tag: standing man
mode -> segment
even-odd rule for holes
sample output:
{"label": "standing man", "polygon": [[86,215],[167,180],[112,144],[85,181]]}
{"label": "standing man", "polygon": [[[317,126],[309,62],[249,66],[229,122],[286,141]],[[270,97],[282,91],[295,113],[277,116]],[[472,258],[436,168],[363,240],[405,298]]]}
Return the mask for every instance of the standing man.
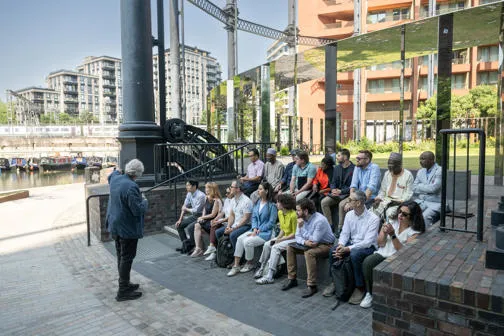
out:
{"label": "standing man", "polygon": [[293,169],[290,185],[289,191],[296,199],[298,201],[308,196],[312,190],[312,184],[313,180],[316,175],[316,168],[309,160],[308,152],[303,151],[299,151],[296,156],[296,164]]}
{"label": "standing man", "polygon": [[247,173],[244,177],[238,176],[238,178],[242,184],[244,188],[244,192],[247,197],[251,195],[255,191],[256,191],[262,179],[264,172],[264,164],[259,158],[259,152],[256,148],[252,148],[254,149],[249,150],[248,155],[251,161],[247,168]]}
{"label": "standing man", "polygon": [[[356,287],[349,300],[349,304],[360,304],[365,294],[365,286],[362,265],[365,258],[370,255],[376,250],[379,224],[379,218],[372,212],[366,209],[365,203],[367,198],[363,191],[358,190],[350,194],[349,199],[352,204],[353,210],[347,213],[339,240],[338,245],[332,248],[329,257],[329,263],[332,265],[334,258],[341,258],[345,255],[350,254],[354,274],[355,284]],[[323,295],[328,297],[334,293],[334,283],[325,289]]]}
{"label": "standing man", "polygon": [[440,219],[441,199],[441,167],[435,163],[435,157],[434,153],[430,151],[425,151],[420,156],[420,164],[422,168],[417,173],[413,186],[413,190],[414,194],[413,198],[420,206],[423,212],[424,221],[427,227],[431,225]]}
{"label": "standing man", "polygon": [[143,238],[144,224],[144,215],[147,209],[148,205],[147,199],[141,193],[138,186],[135,182],[136,178],[142,176],[144,169],[143,163],[139,159],[134,159],[127,163],[124,172],[124,176],[115,170],[109,175],[108,180],[110,187],[109,203],[107,208],[106,221],[107,230],[109,231],[115,241],[119,278],[119,287],[116,298],[117,301],[134,300],[140,298],[142,293],[138,291],[139,285],[130,282],[130,273],[133,260],[136,254],[138,239]]}
{"label": "standing man", "polygon": [[[337,236],[339,236],[339,232],[337,222],[335,227],[333,226],[332,215],[332,209],[340,204],[340,202],[348,197],[350,193],[350,187],[352,180],[355,165],[350,160],[350,153],[348,149],[341,149],[338,153],[336,157],[338,164],[334,169],[333,177],[330,183],[331,192],[326,197],[322,199],[321,204],[322,211]],[[344,216],[343,208],[339,208],[339,219]]]}
{"label": "standing man", "polygon": [[304,254],[306,262],[307,274],[307,290],[301,297],[307,298],[317,293],[317,258],[326,258],[335,240],[332,230],[326,218],[321,214],[315,211],[315,204],[310,199],[303,199],[297,202],[296,211],[298,218],[298,227],[295,235],[296,245],[289,244],[287,248],[287,258],[288,280],[282,288],[285,291],[293,287],[297,286],[297,261],[296,254]]}
{"label": "standing man", "polygon": [[[276,159],[276,150],[272,148],[268,148],[266,154],[266,158],[267,162],[265,163],[264,170],[264,176],[263,180],[267,182],[272,186],[274,191],[278,185],[279,186],[285,169],[284,165]],[[259,198],[257,190],[252,193],[250,199],[254,205]]]}
{"label": "standing man", "polygon": [[283,175],[279,184],[274,188],[274,192],[277,193],[284,191],[289,189],[290,183],[292,176],[292,171],[296,163],[297,156],[298,150],[296,149],[292,149],[294,150],[291,150],[290,154],[292,158],[292,162],[288,163],[284,170]]}
{"label": "standing man", "polygon": [[[182,253],[189,253],[191,249],[195,246],[194,233],[194,227],[198,218],[202,215],[203,208],[205,203],[206,197],[205,193],[204,193],[198,189],[199,184],[198,181],[191,180],[186,183],[186,188],[187,194],[183,206],[182,205],[180,216],[175,225],[182,243],[182,247],[175,249]],[[187,237],[186,228],[189,233],[189,238]]]}

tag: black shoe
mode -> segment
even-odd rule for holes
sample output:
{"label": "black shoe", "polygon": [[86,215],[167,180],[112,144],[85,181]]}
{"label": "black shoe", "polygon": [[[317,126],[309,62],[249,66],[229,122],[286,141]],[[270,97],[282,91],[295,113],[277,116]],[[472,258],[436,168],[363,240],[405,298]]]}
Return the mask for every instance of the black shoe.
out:
{"label": "black shoe", "polygon": [[180,248],[176,248],[176,250],[177,252],[181,252],[182,254],[183,248],[184,247],[178,247]]}
{"label": "black shoe", "polygon": [[130,282],[128,285],[127,291],[134,291],[138,289],[139,289],[140,284],[139,286],[139,284],[135,284]]}
{"label": "black shoe", "polygon": [[130,291],[128,292],[118,293],[116,297],[116,301],[121,302],[121,301],[134,300],[139,298],[142,296],[142,292]]}
{"label": "black shoe", "polygon": [[294,287],[298,286],[297,279],[289,279],[283,286],[281,289],[284,291],[286,291]]}
{"label": "black shoe", "polygon": [[308,286],[307,290],[303,293],[302,298],[307,298],[312,296],[316,293],[318,292],[317,286]]}

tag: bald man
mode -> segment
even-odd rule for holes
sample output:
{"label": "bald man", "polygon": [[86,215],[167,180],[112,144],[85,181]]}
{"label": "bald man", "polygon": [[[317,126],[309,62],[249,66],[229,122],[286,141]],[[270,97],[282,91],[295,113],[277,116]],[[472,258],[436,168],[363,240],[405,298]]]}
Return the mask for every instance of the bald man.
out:
{"label": "bald man", "polygon": [[440,217],[441,201],[441,167],[435,163],[435,157],[434,153],[430,151],[425,151],[420,156],[420,164],[422,168],[417,173],[413,186],[413,190],[414,194],[413,199],[419,204],[423,211],[423,215],[426,226],[429,226],[438,221]]}
{"label": "bald man", "polygon": [[373,208],[373,212],[378,216],[385,219],[386,223],[389,218],[394,217],[399,204],[410,199],[413,195],[413,185],[414,179],[412,173],[402,167],[402,158],[401,154],[392,152],[390,155],[388,162],[388,170],[385,174],[382,181],[380,190],[374,201]]}

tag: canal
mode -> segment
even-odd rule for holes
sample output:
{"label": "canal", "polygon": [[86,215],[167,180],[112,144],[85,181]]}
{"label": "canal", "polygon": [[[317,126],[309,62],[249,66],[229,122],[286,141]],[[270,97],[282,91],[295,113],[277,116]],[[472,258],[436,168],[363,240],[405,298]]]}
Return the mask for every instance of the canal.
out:
{"label": "canal", "polygon": [[12,190],[23,189],[56,185],[79,183],[84,182],[84,170],[79,170],[75,172],[68,171],[40,172],[29,172],[10,170],[12,171],[2,171],[0,177],[0,192]]}

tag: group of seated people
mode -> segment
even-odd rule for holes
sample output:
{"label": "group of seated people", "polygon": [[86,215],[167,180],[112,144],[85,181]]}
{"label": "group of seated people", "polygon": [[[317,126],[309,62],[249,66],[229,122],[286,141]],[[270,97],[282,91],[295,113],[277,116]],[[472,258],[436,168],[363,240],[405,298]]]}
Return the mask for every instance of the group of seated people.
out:
{"label": "group of seated people", "polygon": [[[202,256],[209,261],[216,259],[218,241],[224,234],[228,236],[234,250],[234,260],[228,266],[230,277],[255,270],[255,282],[260,285],[273,283],[280,264],[287,263],[288,279],[281,290],[289,290],[297,285],[297,254],[304,254],[307,274],[307,288],[302,297],[307,298],[317,293],[317,259],[328,258],[330,266],[335,260],[349,255],[352,263],[356,289],[348,302],[368,309],[372,304],[372,271],[374,267],[400,249],[438,219],[440,210],[441,168],[436,164],[433,152],[423,152],[420,157],[421,168],[414,179],[411,172],[403,168],[401,154],[391,153],[388,162],[388,168],[380,182],[381,173],[379,168],[372,160],[372,153],[366,150],[359,151],[355,159],[355,166],[350,160],[350,152],[342,148],[335,156],[337,166],[331,156],[324,157],[318,169],[310,162],[307,152],[292,150],[292,161],[285,167],[276,158],[276,151],[270,147],[266,154],[267,163],[262,162],[256,149],[249,151],[251,161],[245,176],[238,176],[226,190],[226,196],[223,203],[217,183],[212,182],[205,184],[205,194],[199,190],[197,181],[186,182],[187,195],[178,220],[175,224],[183,245],[178,250],[189,254],[194,258]],[[333,296],[336,286],[332,282],[323,292],[323,296]],[[203,230],[210,235],[210,242],[204,251],[202,237]],[[263,246],[257,266],[254,260],[255,247]],[[333,209],[337,212],[339,223],[333,223]],[[281,252],[286,252],[286,261]],[[243,256],[246,261],[241,265]]]}

